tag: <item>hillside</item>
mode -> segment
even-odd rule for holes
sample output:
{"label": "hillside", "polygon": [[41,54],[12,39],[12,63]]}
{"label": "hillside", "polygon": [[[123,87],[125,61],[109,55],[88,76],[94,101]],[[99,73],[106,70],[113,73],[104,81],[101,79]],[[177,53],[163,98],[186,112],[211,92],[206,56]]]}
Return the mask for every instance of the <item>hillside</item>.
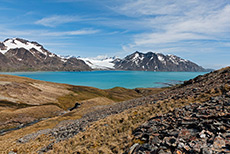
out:
{"label": "hillside", "polygon": [[18,38],[14,38],[10,39],[6,39],[5,41],[1,42],[0,43],[0,71],[85,71],[90,70],[92,69],[81,60],[74,57],[66,58],[61,57],[53,53],[52,53],[46,49],[41,45],[39,43],[22,39]]}
{"label": "hillside", "polygon": [[[171,123],[171,125],[177,125],[177,119],[179,120],[181,114],[186,114],[182,111],[189,109],[188,116],[193,114],[195,111],[193,107],[204,108],[225,120],[221,122],[224,127],[224,132],[217,129],[214,130],[224,134],[221,137],[221,143],[224,139],[225,147],[216,147],[212,150],[229,150],[229,144],[225,135],[229,130],[227,122],[229,119],[229,108],[228,104],[230,95],[230,67],[228,67],[223,69],[200,76],[185,82],[181,85],[176,86],[157,94],[118,103],[99,106],[82,114],[76,120],[77,114],[81,110],[77,109],[78,112],[72,112],[63,115],[59,124],[53,119],[48,120],[20,130],[14,131],[1,137],[0,143],[0,149],[7,151],[13,150],[20,153],[25,151],[34,152],[36,151],[52,153],[122,153],[126,151],[134,154],[140,150],[147,153],[151,151],[144,146],[152,146],[152,135],[146,140],[145,136],[147,129],[143,130],[141,124],[148,126],[147,119],[157,119],[153,116],[163,117],[170,118],[173,112],[177,111],[179,112]],[[216,105],[220,107],[214,112],[213,110]],[[171,149],[166,145],[163,150]],[[167,124],[166,122],[162,121],[165,128]],[[160,145],[164,144],[167,140],[166,138]],[[156,132],[161,135],[164,131]],[[187,122],[186,128],[189,129],[189,125]],[[212,127],[216,124],[210,123]],[[72,116],[74,120],[69,120]],[[206,132],[201,130],[201,134]],[[202,128],[204,126],[197,124]],[[223,110],[225,114],[221,114]],[[154,148],[160,151],[161,149]],[[210,101],[214,103],[213,106]],[[28,131],[26,134],[22,133]],[[52,124],[52,127],[48,126]],[[184,109],[183,107],[187,105]],[[34,128],[39,128],[39,130]]]}
{"label": "hillside", "polygon": [[106,105],[130,99],[144,96],[148,94],[154,93],[162,89],[140,89],[127,89],[118,87],[111,89],[103,90],[91,87],[77,86],[47,82],[43,81],[35,80],[27,78],[8,75],[0,75],[0,134],[1,134],[8,130],[21,128],[26,126],[26,125],[42,121],[48,118],[59,116],[64,114],[66,115],[75,113],[75,111],[69,113],[68,109],[74,107],[75,103],[77,102],[81,104],[81,112],[76,113],[76,115],[72,116],[73,119],[80,116],[89,110],[94,110],[97,106]]}

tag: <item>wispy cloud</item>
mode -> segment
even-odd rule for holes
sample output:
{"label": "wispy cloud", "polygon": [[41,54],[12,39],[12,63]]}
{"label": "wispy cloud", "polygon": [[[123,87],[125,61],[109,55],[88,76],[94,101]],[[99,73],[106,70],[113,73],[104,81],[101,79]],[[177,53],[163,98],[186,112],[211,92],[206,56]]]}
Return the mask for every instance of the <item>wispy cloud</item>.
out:
{"label": "wispy cloud", "polygon": [[38,24],[49,27],[55,27],[61,24],[69,23],[73,22],[82,21],[83,19],[78,16],[74,16],[60,15],[53,15],[55,16],[46,17],[39,20],[34,23],[37,24]]}
{"label": "wispy cloud", "polygon": [[123,47],[123,49],[128,50],[139,48],[149,48],[157,46],[167,45],[169,43],[183,44],[184,41],[209,40],[215,40],[230,39],[230,20],[229,16],[230,12],[230,4],[225,0],[213,0],[211,3],[206,0],[202,1],[197,0],[187,1],[177,0],[171,1],[143,0],[129,0],[128,2],[124,3],[119,6],[112,8],[117,12],[128,17],[135,18],[138,24],[142,23],[146,29],[143,32],[133,35],[133,42]]}
{"label": "wispy cloud", "polygon": [[58,32],[49,32],[43,33],[40,35],[47,36],[70,36],[85,35],[94,34],[99,32],[99,30],[85,29],[81,30],[70,31]]}
{"label": "wispy cloud", "polygon": [[[186,55],[188,56],[183,58],[189,58],[206,57],[207,53],[210,53],[208,59],[217,59],[216,56],[220,59],[225,59],[228,63],[229,51],[230,29],[230,1],[228,0],[141,0],[112,0],[114,1],[102,0],[98,1],[92,0],[48,0],[40,2],[34,2],[30,4],[38,7],[32,10],[26,9],[26,5],[13,5],[6,0],[4,5],[0,6],[0,11],[5,16],[1,16],[0,33],[0,38],[4,39],[10,37],[20,37],[40,41],[43,43],[71,43],[76,44],[76,42],[80,43],[72,46],[72,49],[68,48],[74,54],[75,51],[80,51],[85,55],[95,56],[109,51],[111,56],[118,51],[120,56],[124,56],[136,50],[145,51],[154,51],[166,53],[175,53],[182,56]],[[53,5],[53,9],[43,14],[43,8],[50,8],[50,4]],[[64,48],[57,47],[50,44],[49,48],[62,51]],[[90,47],[85,46],[85,42],[92,44]],[[226,54],[221,56],[220,52],[225,52]],[[15,11],[5,10],[9,8]],[[219,60],[218,63],[222,63],[223,60]],[[206,60],[200,59],[201,63]],[[204,56],[196,56],[202,54]],[[15,2],[15,0],[9,0]]]}
{"label": "wispy cloud", "polygon": [[89,29],[85,29],[70,31],[57,31],[39,30],[20,30],[4,29],[4,31],[1,31],[0,34],[1,37],[0,38],[5,39],[11,37],[20,37],[24,38],[33,37],[46,37],[48,36],[49,38],[59,36],[65,37],[70,36],[88,35],[95,34],[101,31],[99,30]]}
{"label": "wispy cloud", "polygon": [[106,20],[106,18],[94,17],[90,16],[92,17],[85,16],[71,15],[52,15],[54,16],[45,17],[39,20],[35,21],[35,24],[42,25],[48,27],[56,27],[56,26],[68,23],[72,23],[81,22],[92,23],[96,21],[102,21]]}

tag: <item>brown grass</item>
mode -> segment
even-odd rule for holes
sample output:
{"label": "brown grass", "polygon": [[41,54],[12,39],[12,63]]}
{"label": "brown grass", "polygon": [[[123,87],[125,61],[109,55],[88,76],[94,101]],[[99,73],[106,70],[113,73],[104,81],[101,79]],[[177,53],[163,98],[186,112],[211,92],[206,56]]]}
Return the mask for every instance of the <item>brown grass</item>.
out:
{"label": "brown grass", "polygon": [[50,117],[57,116],[62,110],[56,106],[52,105],[48,105],[44,106],[40,106],[30,107],[19,109],[14,110],[10,109],[7,109],[0,111],[0,129],[5,129],[15,127],[23,123],[29,123],[35,120],[41,119],[42,118],[46,118]]}
{"label": "brown grass", "polygon": [[[47,153],[68,153],[79,152],[82,154],[89,153],[104,153],[109,154],[116,153],[120,153],[124,152],[125,148],[136,142],[141,143],[141,142],[136,140],[132,140],[132,131],[138,126],[143,123],[151,117],[157,115],[173,110],[174,108],[178,108],[188,104],[192,102],[197,102],[197,103],[208,100],[212,96],[216,96],[221,94],[219,93],[212,94],[206,93],[203,95],[201,95],[195,98],[191,97],[176,100],[172,99],[167,99],[159,101],[155,104],[150,104],[143,106],[141,106],[127,110],[119,114],[109,116],[106,118],[95,122],[83,132],[81,132],[72,138],[68,140],[63,141],[59,143],[55,143],[52,150]],[[3,141],[0,140],[0,149],[3,149],[8,152],[11,149],[16,149],[20,153],[26,153],[28,150],[32,153],[47,145],[53,141],[48,136],[44,135],[40,136],[35,140],[25,144],[20,144],[15,142],[15,139],[20,136],[14,137],[14,140],[8,140],[13,134],[7,134],[10,136],[4,136]],[[76,117],[81,114],[76,109],[76,112],[70,112],[70,115],[65,115],[51,119],[45,122],[39,123],[36,125],[31,127],[31,129],[40,128],[49,128],[49,125],[53,126],[52,122],[57,123],[62,117],[61,121],[72,117]],[[94,104],[91,104],[93,108],[94,109]],[[104,100],[101,102],[105,102]],[[100,105],[104,105],[103,103]],[[84,109],[87,110],[87,108]]]}
{"label": "brown grass", "polygon": [[[28,134],[41,130],[55,127],[60,122],[64,120],[72,120],[81,118],[85,114],[101,108],[106,105],[147,95],[156,93],[165,89],[150,89],[152,88],[138,90],[134,90],[118,87],[111,89],[103,90],[91,87],[77,86],[40,81],[27,78],[5,75],[0,75],[0,125],[0,129],[15,127],[21,123],[27,123],[38,119],[50,117],[49,119],[39,122],[31,126],[10,132],[0,137],[0,153],[8,152],[13,150],[19,153],[34,153],[40,148],[49,143],[49,137],[43,135],[34,141],[30,141],[29,143],[21,144],[16,142],[16,140]],[[71,107],[73,107],[76,102],[80,102],[81,104],[80,108],[76,109],[61,116],[54,117],[58,111],[66,110]]]}
{"label": "brown grass", "polygon": [[[115,153],[123,153],[126,147],[128,147],[135,143],[141,143],[140,141],[132,140],[132,131],[138,126],[146,121],[151,117],[161,114],[165,113],[174,109],[174,108],[178,108],[187,105],[192,102],[198,102],[199,98],[196,99],[192,98],[187,99],[173,100],[169,100],[159,101],[155,104],[136,107],[137,108],[130,109],[120,114],[113,115],[99,121],[95,122],[84,132],[79,133],[75,137],[65,141],[58,143],[54,144],[53,150],[47,153],[69,153],[78,152],[82,154],[89,153],[87,154],[100,153],[112,154]],[[203,97],[203,101],[209,99],[209,96],[206,97],[200,96]]]}

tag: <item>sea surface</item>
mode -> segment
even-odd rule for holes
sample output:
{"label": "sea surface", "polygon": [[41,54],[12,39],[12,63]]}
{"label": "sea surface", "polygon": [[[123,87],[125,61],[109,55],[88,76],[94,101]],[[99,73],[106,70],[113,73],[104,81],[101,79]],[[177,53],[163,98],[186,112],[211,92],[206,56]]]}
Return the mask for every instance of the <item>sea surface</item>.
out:
{"label": "sea surface", "polygon": [[0,73],[1,74],[7,74],[20,76],[24,77],[28,77],[34,79],[53,82],[70,84],[75,85],[89,86],[98,88],[103,89],[107,89],[115,87],[121,87],[133,89],[133,88],[142,87],[146,88],[151,87],[163,87],[169,84],[174,84],[182,82],[193,78],[199,75],[202,75],[208,72],[156,72],[136,71],[89,71],[84,72],[24,72],[4,73]]}

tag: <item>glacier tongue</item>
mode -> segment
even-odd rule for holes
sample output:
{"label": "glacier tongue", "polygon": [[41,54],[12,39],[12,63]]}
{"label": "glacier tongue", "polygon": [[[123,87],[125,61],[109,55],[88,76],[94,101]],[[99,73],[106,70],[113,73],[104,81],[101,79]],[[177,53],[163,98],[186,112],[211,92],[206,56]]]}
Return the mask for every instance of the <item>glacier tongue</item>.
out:
{"label": "glacier tongue", "polygon": [[78,58],[82,60],[93,69],[105,69],[109,70],[111,69],[115,69],[114,66],[116,64],[112,63],[115,60],[114,57],[106,58],[108,57],[102,58],[101,59],[101,55],[100,57],[92,58]]}

